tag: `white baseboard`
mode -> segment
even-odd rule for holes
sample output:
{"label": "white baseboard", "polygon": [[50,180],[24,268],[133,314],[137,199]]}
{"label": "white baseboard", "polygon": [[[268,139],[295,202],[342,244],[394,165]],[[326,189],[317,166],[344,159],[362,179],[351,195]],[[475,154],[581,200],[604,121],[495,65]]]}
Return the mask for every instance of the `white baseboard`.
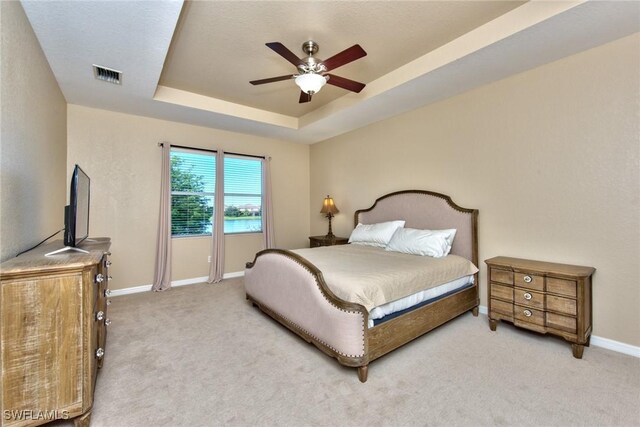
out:
{"label": "white baseboard", "polygon": [[[640,358],[640,347],[631,345],[621,342],[597,336],[593,335],[592,334],[590,342],[592,345],[639,358]],[[479,312],[483,314],[487,315],[488,313],[487,307],[480,305],[479,308]]]}
{"label": "white baseboard", "polygon": [[[151,291],[152,286],[151,284],[145,285],[120,289],[111,290],[110,296],[113,297]],[[198,277],[188,279],[176,280],[171,282],[172,287],[175,287],[189,285],[202,283],[207,281],[208,277],[207,276]],[[244,271],[235,272],[229,273],[224,274],[223,279],[227,279],[240,277],[244,277]]]}
{"label": "white baseboard", "polygon": [[617,341],[593,335],[592,334],[590,342],[592,345],[604,348],[639,358],[640,358],[640,347],[631,345]]}

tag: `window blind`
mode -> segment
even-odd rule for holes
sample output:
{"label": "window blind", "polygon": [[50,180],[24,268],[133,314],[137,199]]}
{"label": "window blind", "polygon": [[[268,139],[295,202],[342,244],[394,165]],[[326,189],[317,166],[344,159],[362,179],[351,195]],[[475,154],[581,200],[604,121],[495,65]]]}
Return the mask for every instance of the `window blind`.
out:
{"label": "window blind", "polygon": [[[212,231],[212,218],[214,211],[216,176],[216,152],[184,148],[171,148],[171,165],[172,237],[210,235]],[[224,156],[224,234],[262,232],[262,160],[258,158],[233,154]]]}
{"label": "window blind", "polygon": [[205,235],[211,233],[211,219],[214,207],[215,181],[216,172],[215,153],[202,151],[172,148],[171,155],[171,200],[172,236],[182,236]]}
{"label": "window blind", "polygon": [[236,155],[225,155],[224,184],[225,198],[225,234],[258,232],[262,232],[262,160],[254,158]]}

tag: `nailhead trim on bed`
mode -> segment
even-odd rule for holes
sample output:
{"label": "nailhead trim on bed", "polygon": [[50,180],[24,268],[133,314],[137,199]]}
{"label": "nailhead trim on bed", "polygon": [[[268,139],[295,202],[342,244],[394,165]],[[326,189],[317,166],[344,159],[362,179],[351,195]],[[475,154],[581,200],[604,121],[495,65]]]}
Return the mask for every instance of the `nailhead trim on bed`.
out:
{"label": "nailhead trim on bed", "polygon": [[299,262],[296,259],[290,258],[295,262],[300,265],[311,274],[312,278],[313,277],[317,287],[324,299],[331,305],[341,311],[345,312],[349,314],[354,314],[361,315],[361,333],[362,343],[363,341],[362,354],[360,355],[349,355],[341,352],[331,346],[310,333],[296,324],[290,320],[283,317],[293,325],[294,325],[323,344],[337,353],[344,356],[351,357],[358,357],[363,356],[365,352],[364,347],[364,337],[365,333],[364,326],[364,317],[361,312],[358,311],[348,310],[338,306],[329,299],[327,297],[319,283],[315,274],[303,264]]}
{"label": "nailhead trim on bed", "polygon": [[[358,355],[353,355],[344,353],[339,351],[335,348],[300,326],[288,318],[279,314],[278,315],[282,318],[288,322],[289,324],[310,337],[311,337],[328,348],[332,350],[336,353],[342,356],[349,357],[360,357],[364,356],[364,330],[363,333],[363,341],[362,354]],[[270,308],[268,308],[276,313],[278,313]]]}
{"label": "nailhead trim on bed", "polygon": [[365,335],[364,322],[365,324],[363,313],[359,311],[349,310],[340,307],[327,298],[320,285],[315,274],[305,265],[294,258],[286,256],[287,258],[303,267],[314,279],[314,281],[323,298],[332,306],[337,309],[348,314],[355,314],[361,316],[361,335],[363,346],[361,355],[352,355],[341,352],[297,324],[275,310],[271,309],[268,305],[264,304],[268,308],[286,321],[300,331],[311,337],[336,353],[342,356],[349,357],[363,357],[365,352],[364,345]]}
{"label": "nailhead trim on bed", "polygon": [[326,295],[322,290],[322,288],[318,282],[317,277],[311,270],[297,260],[293,258],[289,258],[301,266],[311,274],[314,279],[315,282],[323,297],[328,302],[333,306],[341,311],[352,314],[361,314],[361,312],[359,311],[348,310],[344,308],[338,306],[329,299],[328,299]]}

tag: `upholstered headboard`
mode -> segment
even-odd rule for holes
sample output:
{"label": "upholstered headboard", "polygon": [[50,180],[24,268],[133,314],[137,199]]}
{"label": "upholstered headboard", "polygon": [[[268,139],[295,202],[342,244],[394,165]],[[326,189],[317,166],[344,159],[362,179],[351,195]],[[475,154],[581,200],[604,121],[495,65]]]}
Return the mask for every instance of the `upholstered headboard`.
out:
{"label": "upholstered headboard", "polygon": [[446,229],[455,228],[457,232],[452,247],[451,253],[467,258],[478,266],[477,220],[478,210],[463,208],[455,204],[449,196],[429,191],[413,190],[407,190],[388,194],[378,198],[370,208],[355,211],[355,226],[359,223],[368,224],[394,220],[406,220],[405,227],[421,229]]}

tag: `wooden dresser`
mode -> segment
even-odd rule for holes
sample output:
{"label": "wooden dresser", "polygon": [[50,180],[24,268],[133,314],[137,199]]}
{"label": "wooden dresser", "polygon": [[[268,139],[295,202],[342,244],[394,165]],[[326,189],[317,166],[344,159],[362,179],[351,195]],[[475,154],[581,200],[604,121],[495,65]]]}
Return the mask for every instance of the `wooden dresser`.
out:
{"label": "wooden dresser", "polygon": [[323,236],[309,236],[310,244],[311,249],[315,247],[327,246],[340,245],[347,244],[349,239],[344,237],[339,237],[335,236],[331,237]]}
{"label": "wooden dresser", "polygon": [[545,334],[547,333],[559,336],[572,343],[573,355],[577,358],[582,358],[584,347],[589,345],[592,328],[592,287],[591,278],[596,268],[590,267],[569,265],[505,257],[495,257],[485,261],[488,267],[488,311],[491,330],[495,331],[498,320],[506,320],[518,326]]}
{"label": "wooden dresser", "polygon": [[2,416],[1,426],[35,426],[57,419],[73,419],[76,426],[89,426],[97,370],[101,365],[105,355],[108,295],[110,239],[103,238],[80,245],[90,253],[67,252],[47,257],[43,255],[63,246],[61,241],[45,245],[0,264],[0,345]]}

